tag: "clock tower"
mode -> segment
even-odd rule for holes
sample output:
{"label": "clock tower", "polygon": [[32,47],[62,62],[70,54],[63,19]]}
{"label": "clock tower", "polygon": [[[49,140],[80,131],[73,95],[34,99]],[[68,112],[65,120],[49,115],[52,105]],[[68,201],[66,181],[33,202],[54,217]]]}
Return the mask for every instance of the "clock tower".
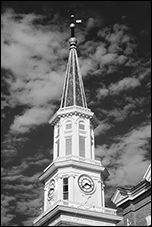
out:
{"label": "clock tower", "polygon": [[76,47],[77,42],[74,33],[75,24],[74,22],[70,24],[71,32],[71,37],[69,40],[69,57],[66,72],[60,108],[49,121],[50,125],[54,127],[53,161],[42,173],[39,178],[44,185],[44,208],[41,215],[32,223],[35,226],[114,226],[123,219],[119,216],[118,216],[115,209],[105,207],[104,182],[110,174],[100,161],[95,160],[94,130],[98,125],[98,121],[94,114],[87,106],[85,94],[80,70]]}

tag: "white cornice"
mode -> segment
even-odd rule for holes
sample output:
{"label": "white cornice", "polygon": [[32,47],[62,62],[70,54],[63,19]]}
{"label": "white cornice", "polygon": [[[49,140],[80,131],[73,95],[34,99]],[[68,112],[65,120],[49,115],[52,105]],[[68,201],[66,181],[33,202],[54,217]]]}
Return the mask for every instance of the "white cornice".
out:
{"label": "white cornice", "polygon": [[[112,223],[116,223],[122,220],[122,217],[117,215],[116,210],[116,209],[107,208],[101,207],[98,208],[98,207],[93,208],[93,207],[86,206],[82,208],[79,203],[75,203],[68,201],[59,201],[56,203],[46,211],[39,216],[34,222],[34,226],[41,226],[50,220],[58,214],[68,214],[66,213],[73,215],[77,214],[77,218],[83,216],[83,218],[88,219],[92,219],[92,221],[95,220],[108,222],[108,221]],[[64,204],[68,203],[68,205],[66,205]]]}
{"label": "white cornice", "polygon": [[74,115],[78,115],[83,117],[90,118],[92,125],[93,123],[94,128],[96,128],[99,124],[99,123],[93,112],[92,113],[90,109],[78,106],[69,106],[71,107],[60,108],[53,116],[50,120],[49,123],[50,124],[53,126],[58,122],[61,117],[66,117]]}
{"label": "white cornice", "polygon": [[69,167],[78,167],[79,169],[90,170],[94,172],[99,172],[102,176],[104,180],[109,176],[109,173],[107,169],[103,166],[102,166],[100,161],[88,159],[82,158],[78,156],[69,155],[71,156],[62,157],[58,159],[57,159],[48,166],[39,177],[40,181],[45,182],[50,175],[51,175],[60,168]]}

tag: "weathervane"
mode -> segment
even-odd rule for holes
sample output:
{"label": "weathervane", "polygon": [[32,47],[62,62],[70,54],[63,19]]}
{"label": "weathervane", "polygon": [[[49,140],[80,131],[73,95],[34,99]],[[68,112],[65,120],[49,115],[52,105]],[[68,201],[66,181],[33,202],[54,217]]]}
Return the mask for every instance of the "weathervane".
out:
{"label": "weathervane", "polygon": [[82,20],[78,19],[80,20],[74,20],[74,16],[72,13],[71,18],[71,22],[70,26],[71,30],[71,37],[75,37],[74,31],[75,27],[75,23],[82,23]]}

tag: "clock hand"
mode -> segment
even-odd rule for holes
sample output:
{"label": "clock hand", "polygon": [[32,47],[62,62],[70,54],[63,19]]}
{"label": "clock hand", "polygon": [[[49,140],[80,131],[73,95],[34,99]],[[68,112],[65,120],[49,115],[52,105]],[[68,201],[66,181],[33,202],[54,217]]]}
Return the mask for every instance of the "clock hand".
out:
{"label": "clock hand", "polygon": [[82,187],[84,188],[84,187],[88,185],[89,186],[90,186],[92,185],[86,182]]}

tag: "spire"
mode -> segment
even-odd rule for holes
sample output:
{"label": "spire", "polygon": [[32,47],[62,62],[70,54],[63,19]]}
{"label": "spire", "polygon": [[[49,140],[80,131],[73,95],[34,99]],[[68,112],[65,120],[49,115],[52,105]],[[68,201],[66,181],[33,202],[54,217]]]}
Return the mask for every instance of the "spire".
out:
{"label": "spire", "polygon": [[[70,47],[69,48],[69,57],[67,67],[64,84],[62,97],[61,102],[61,106],[59,107],[64,108],[70,106],[75,106],[75,105],[87,108],[86,98],[85,95],[82,78],[79,65],[77,53],[76,48],[77,41],[75,37],[74,31],[75,27],[74,19],[74,15],[71,15],[72,21],[71,25],[70,23],[71,33],[71,37],[69,40]],[[81,21],[82,20],[77,20],[76,23],[80,23]]]}

